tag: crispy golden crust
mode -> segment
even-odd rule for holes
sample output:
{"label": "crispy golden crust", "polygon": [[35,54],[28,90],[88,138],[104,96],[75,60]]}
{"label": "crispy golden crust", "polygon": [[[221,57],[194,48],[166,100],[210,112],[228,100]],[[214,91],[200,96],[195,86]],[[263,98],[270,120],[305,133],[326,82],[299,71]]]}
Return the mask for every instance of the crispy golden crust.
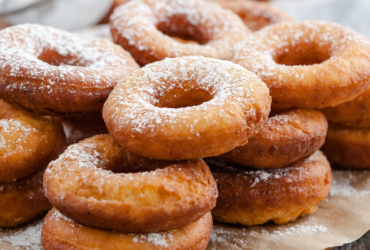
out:
{"label": "crispy golden crust", "polygon": [[219,3],[222,7],[230,10],[237,14],[244,22],[247,27],[253,31],[259,30],[267,26],[284,21],[292,21],[293,19],[289,14],[282,11],[278,9],[267,3],[255,2],[248,0],[228,0],[218,1],[210,0]]}
{"label": "crispy golden crust", "polygon": [[330,165],[323,154],[318,151],[308,158],[297,161],[286,168],[274,170],[265,170],[247,171],[225,166],[210,167],[218,185],[219,194],[216,207],[212,212],[214,219],[218,221],[232,223],[238,223],[249,226],[261,224],[265,223],[271,220],[279,224],[295,221],[298,217],[313,213],[317,210],[319,202],[327,197],[331,188],[332,175]]}
{"label": "crispy golden crust", "polygon": [[42,244],[45,250],[86,250],[90,249],[101,250],[188,250],[205,250],[210,239],[213,223],[211,213],[208,213],[198,220],[183,227],[161,233],[137,234],[123,234],[115,232],[96,229],[87,227],[77,223],[62,215],[56,209],[52,209],[48,214],[44,220],[42,235]]}
{"label": "crispy golden crust", "polygon": [[0,182],[0,228],[9,227],[16,227],[29,221],[34,219],[40,215],[51,209],[51,205],[45,196],[42,185],[43,175],[43,171],[41,171],[24,178],[8,183]]}
{"label": "crispy golden crust", "polygon": [[65,147],[65,137],[62,126],[59,119],[50,117],[41,117],[28,112],[22,111],[1,100],[0,101],[0,182],[10,182],[16,179],[24,177],[41,170],[45,169],[50,162],[58,157]]}
{"label": "crispy golden crust", "polygon": [[178,162],[168,162],[151,160],[134,155],[115,143],[109,135],[104,135],[91,138],[71,146],[62,154],[60,158],[49,165],[45,173],[44,182],[47,197],[58,210],[65,215],[85,225],[97,228],[115,230],[123,232],[155,232],[168,230],[184,226],[199,219],[215,206],[217,193],[216,184],[208,167],[202,160],[197,160]]}
{"label": "crispy golden crust", "polygon": [[229,152],[221,156],[226,159],[249,167],[275,169],[282,168],[304,157],[310,156],[320,148],[324,144],[328,126],[325,116],[321,112],[313,110],[293,109],[278,114],[269,118],[263,127],[259,130],[257,135],[251,138],[246,145],[236,148]]}
{"label": "crispy golden crust", "polygon": [[349,127],[364,128],[370,128],[370,88],[369,88],[354,99],[334,107],[325,108],[321,110],[327,118],[330,123],[335,123]]}
{"label": "crispy golden crust", "polygon": [[273,102],[271,107],[279,109],[286,109],[291,107],[306,108],[321,108],[338,105],[354,98],[366,89],[370,82],[370,41],[360,34],[348,28],[331,23],[319,21],[304,21],[302,22],[282,22],[265,28],[248,36],[245,40],[234,47],[228,58],[232,62],[239,64],[260,76],[262,80],[269,87]]}
{"label": "crispy golden crust", "polygon": [[135,72],[119,84],[108,98],[103,110],[103,116],[110,134],[121,145],[136,154],[155,159],[175,160],[194,159],[219,155],[227,152],[234,148],[245,144],[267,120],[271,102],[267,87],[258,77],[239,66],[222,60],[200,57],[181,57],[183,58],[168,59],[148,65]]}
{"label": "crispy golden crust", "polygon": [[11,27],[0,31],[0,43],[4,45],[0,49],[0,95],[3,99],[20,108],[42,115],[73,115],[100,111],[106,99],[116,84],[139,67],[131,56],[120,47],[104,39],[95,39],[84,37],[64,31],[38,25],[25,24]]}
{"label": "crispy golden crust", "polygon": [[[140,65],[144,65],[170,57],[177,57],[194,55],[222,59],[226,57],[234,45],[245,38],[249,31],[240,18],[235,14],[222,8],[214,3],[195,0],[182,1],[164,0],[145,0],[141,1],[131,1],[116,8],[110,18],[110,26],[114,42],[120,45],[131,53],[131,54]],[[188,40],[195,40],[199,44],[183,44],[172,37],[179,37]]]}
{"label": "crispy golden crust", "polygon": [[338,166],[347,168],[358,169],[370,169],[370,128],[351,128],[340,125],[330,124],[329,127],[327,136],[326,141],[322,149],[325,154],[330,162],[334,166]]}
{"label": "crispy golden crust", "polygon": [[78,142],[85,139],[96,135],[107,134],[108,132],[104,121],[102,117],[101,111],[96,113],[86,114],[81,116],[65,117],[61,118],[64,130],[66,135],[67,141],[67,146]]}

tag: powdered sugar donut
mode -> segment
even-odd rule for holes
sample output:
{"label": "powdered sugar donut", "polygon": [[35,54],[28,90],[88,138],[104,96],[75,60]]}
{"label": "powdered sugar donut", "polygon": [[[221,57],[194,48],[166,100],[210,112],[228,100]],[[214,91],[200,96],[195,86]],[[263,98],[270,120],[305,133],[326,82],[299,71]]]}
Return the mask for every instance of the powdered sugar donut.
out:
{"label": "powdered sugar donut", "polygon": [[208,167],[201,159],[196,160],[179,162],[156,161],[140,157],[129,152],[115,143],[109,135],[96,136],[71,146],[61,155],[59,159],[49,164],[44,176],[44,188],[48,199],[61,213],[85,225],[101,229],[115,230],[126,233],[147,232],[154,232],[170,230],[184,226],[201,218],[215,206],[217,193],[216,184]]}
{"label": "powdered sugar donut", "polygon": [[54,250],[58,249],[69,250],[84,250],[88,249],[101,250],[114,250],[118,249],[131,250],[138,250],[142,249],[149,250],[190,250],[205,250],[207,246],[211,236],[213,222],[211,214],[209,212],[199,220],[181,228],[159,233],[137,234],[124,234],[116,232],[96,229],[84,226],[64,216],[55,209],[49,212],[44,221],[42,232],[42,244],[45,250]]}
{"label": "powdered sugar donut", "polygon": [[340,124],[348,127],[359,128],[370,128],[370,88],[366,90],[354,99],[334,107],[329,107],[321,110],[329,121],[332,123]]}
{"label": "powdered sugar donut", "polygon": [[50,117],[41,117],[29,112],[23,111],[16,108],[0,99],[0,182],[12,182],[15,180],[45,169],[48,164],[62,153],[65,147],[65,137],[62,126],[59,119]]}
{"label": "powdered sugar donut", "polygon": [[168,59],[148,65],[133,73],[116,87],[104,105],[103,116],[109,132],[116,141],[131,152],[154,159],[179,160],[215,156],[225,153],[238,146],[244,145],[247,141],[264,123],[268,117],[271,100],[266,85],[255,75],[241,67],[232,63],[215,59],[199,57],[181,57],[183,58]]}
{"label": "powdered sugar donut", "polygon": [[216,208],[212,210],[214,220],[222,222],[233,223],[237,223],[249,226],[257,225],[265,223],[271,220],[278,224],[281,224],[296,220],[298,217],[314,213],[318,208],[318,204],[328,196],[331,187],[332,175],[330,164],[322,153],[319,151],[308,158],[302,159],[285,168],[272,170],[265,169],[263,170],[247,171],[236,168],[232,165],[218,164],[218,165],[210,165],[212,173],[216,180],[219,192]]}
{"label": "powdered sugar donut", "polygon": [[352,169],[370,169],[370,128],[360,128],[348,127],[338,124],[330,124],[326,141],[322,149],[325,154],[332,165]]}
{"label": "powdered sugar donut", "polygon": [[71,115],[99,111],[107,97],[115,85],[138,67],[130,55],[119,47],[103,39],[97,39],[85,38],[81,36],[52,28],[36,25],[27,24],[10,27],[0,31],[0,96],[5,100],[24,109],[31,110],[38,114],[49,115]]}
{"label": "powdered sugar donut", "polygon": [[228,9],[232,11],[238,15],[244,22],[247,27],[253,31],[259,30],[267,26],[284,21],[292,21],[293,19],[290,15],[278,9],[267,3],[258,2],[254,2],[249,0],[224,0],[220,1],[210,0],[220,4],[223,8]]}
{"label": "powdered sugar donut", "polygon": [[[221,59],[225,58],[236,43],[244,39],[248,31],[240,18],[235,14],[218,6],[217,4],[200,0],[140,0],[129,2],[116,8],[111,18],[110,23],[113,40],[131,53],[131,54],[140,65],[144,65],[170,57],[177,57],[195,55]],[[183,43],[171,37],[179,37],[185,40],[194,40],[200,44],[188,43]]]}
{"label": "powdered sugar donut", "polygon": [[42,215],[52,208],[50,203],[45,196],[42,183],[43,177],[43,170],[12,182],[0,182],[0,228],[16,227],[21,225]]}
{"label": "powdered sugar donut", "polygon": [[284,22],[273,25],[251,35],[235,47],[227,59],[238,64],[260,76],[270,89],[273,103],[273,108],[284,109],[292,107],[307,108],[322,108],[339,104],[352,99],[366,89],[370,82],[370,42],[362,35],[350,29],[331,23],[319,21],[305,21],[301,22]]}
{"label": "powdered sugar donut", "polygon": [[300,159],[311,155],[317,151],[324,144],[328,126],[327,121],[322,113],[315,110],[293,109],[287,111],[281,112],[269,118],[262,128],[258,132],[258,134],[251,138],[247,144],[241,147],[238,147],[221,156],[226,159],[244,165],[246,169],[247,167],[276,169],[285,167],[294,162]]}

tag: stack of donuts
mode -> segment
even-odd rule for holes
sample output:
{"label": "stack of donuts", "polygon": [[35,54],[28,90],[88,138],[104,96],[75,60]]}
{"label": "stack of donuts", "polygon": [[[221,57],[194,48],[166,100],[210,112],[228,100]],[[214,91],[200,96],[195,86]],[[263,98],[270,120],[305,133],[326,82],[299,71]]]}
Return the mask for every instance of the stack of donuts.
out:
{"label": "stack of donuts", "polygon": [[51,205],[45,196],[42,183],[43,173],[50,161],[55,159],[63,152],[65,145],[65,137],[61,123],[57,118],[36,115],[30,112],[20,110],[0,99],[0,204],[1,208],[0,213],[0,228],[7,227],[16,227],[43,214],[51,208]]}
{"label": "stack of donuts", "polygon": [[[370,43],[366,38],[349,29],[330,23],[314,21],[287,22],[268,27],[249,36],[235,47],[228,57],[230,61],[240,65],[258,75],[269,87],[272,98],[272,111],[268,120],[259,132],[245,145],[220,156],[224,163],[211,158],[210,163],[216,165],[212,171],[218,184],[219,196],[216,207],[213,211],[214,219],[222,222],[237,223],[250,226],[264,223],[271,220],[279,224],[295,220],[300,216],[315,212],[319,202],[329,194],[332,177],[330,165],[324,155],[318,150],[324,143],[328,125],[324,115],[316,109],[337,105],[353,98],[364,90],[369,85],[369,76],[368,65],[370,57]],[[332,155],[339,155],[336,151]]]}
{"label": "stack of donuts", "polygon": [[338,167],[354,169],[370,169],[370,103],[368,98],[370,98],[370,89],[368,89],[352,100],[334,107],[325,108],[322,111],[325,115],[330,123],[326,142],[323,149],[331,164]]}
{"label": "stack of donuts", "polygon": [[[91,39],[52,28],[28,24],[11,27],[0,31],[0,97],[5,110],[0,123],[0,151],[11,163],[0,167],[0,204],[6,203],[1,196],[3,190],[15,190],[29,194],[38,192],[40,205],[25,219],[12,218],[13,224],[2,224],[6,226],[19,225],[53,207],[44,220],[41,245],[47,250],[56,249],[205,249],[210,239],[214,220],[251,226],[273,221],[279,224],[295,220],[299,217],[316,211],[320,202],[328,196],[332,179],[331,166],[320,149],[324,143],[329,125],[321,109],[332,123],[336,122],[329,116],[337,109],[348,114],[347,107],[363,106],[365,102],[358,96],[370,85],[370,42],[355,31],[335,24],[317,21],[294,22],[287,14],[271,9],[267,4],[238,0],[230,1],[174,0],[134,0],[118,5],[110,17],[110,27],[114,44],[104,39]],[[257,22],[254,17],[261,16],[261,7],[279,16]],[[23,150],[26,158],[16,159],[9,153],[19,156]],[[358,116],[345,121],[358,124]],[[40,142],[40,151],[35,151],[37,138]],[[18,181],[28,187],[20,191]],[[363,115],[359,124],[365,124],[367,117]],[[24,203],[22,212],[31,205]],[[7,216],[0,214],[0,222]],[[68,136],[65,140],[62,127]]]}

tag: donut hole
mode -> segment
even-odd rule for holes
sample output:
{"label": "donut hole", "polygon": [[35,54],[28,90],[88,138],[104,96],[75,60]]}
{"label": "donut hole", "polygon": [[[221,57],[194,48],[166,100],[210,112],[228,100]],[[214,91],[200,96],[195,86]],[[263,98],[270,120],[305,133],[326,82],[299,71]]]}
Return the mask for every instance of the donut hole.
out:
{"label": "donut hole", "polygon": [[167,21],[158,23],[155,27],[164,34],[173,38],[181,43],[190,43],[203,45],[208,43],[210,41],[210,37],[209,37],[196,26],[191,24],[187,19],[185,15],[173,15],[175,16],[169,17]]}
{"label": "donut hole", "polygon": [[277,64],[289,66],[306,66],[318,64],[322,63],[331,58],[331,54],[330,49],[324,46],[316,44],[309,44],[305,43],[303,44],[297,44],[294,46],[289,46],[281,48],[276,52],[274,59]]}
{"label": "donut hole", "polygon": [[65,65],[72,66],[87,67],[87,61],[85,60],[80,60],[82,59],[68,54],[66,55],[62,55],[57,52],[58,51],[50,50],[44,50],[38,57],[38,59],[44,62],[54,66],[67,66]]}
{"label": "donut hole", "polygon": [[159,95],[155,97],[158,102],[154,104],[156,107],[165,108],[182,108],[196,106],[200,105],[213,99],[213,96],[207,91],[200,89],[192,89],[185,91],[181,88],[174,88],[169,91],[164,95]]}

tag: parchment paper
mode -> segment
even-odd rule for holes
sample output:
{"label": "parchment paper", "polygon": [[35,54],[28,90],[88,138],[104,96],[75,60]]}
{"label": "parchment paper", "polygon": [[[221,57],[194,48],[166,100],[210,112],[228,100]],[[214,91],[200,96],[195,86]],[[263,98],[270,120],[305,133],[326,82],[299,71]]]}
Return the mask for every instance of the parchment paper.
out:
{"label": "parchment paper", "polygon": [[[331,248],[355,241],[367,232],[370,228],[370,171],[357,171],[333,170],[334,178],[331,192],[329,197],[320,204],[320,208],[315,214],[303,217],[295,222],[280,226],[271,224],[253,227],[247,227],[215,223],[211,239],[207,250],[238,250],[242,249],[285,250],[295,249],[306,250],[321,250]],[[31,224],[16,230],[0,230],[0,250],[20,250],[24,249],[31,250],[41,250],[41,235],[42,219]]]}

